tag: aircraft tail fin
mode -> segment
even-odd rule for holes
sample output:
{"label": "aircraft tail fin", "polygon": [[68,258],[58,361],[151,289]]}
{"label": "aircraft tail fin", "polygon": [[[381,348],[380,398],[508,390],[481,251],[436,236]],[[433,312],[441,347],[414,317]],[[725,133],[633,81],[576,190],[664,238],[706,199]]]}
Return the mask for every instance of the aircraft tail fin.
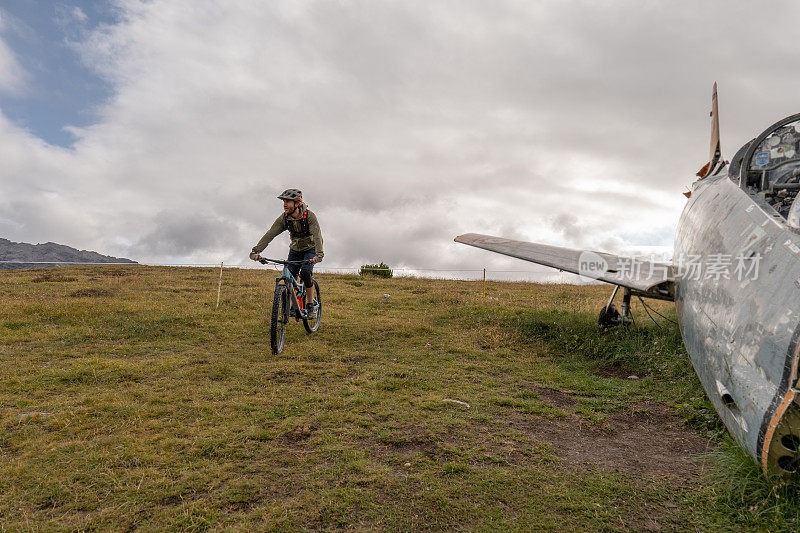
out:
{"label": "aircraft tail fin", "polygon": [[716,168],[721,161],[721,156],[720,133],[718,107],[717,84],[716,81],[713,86],[712,101],[712,109],[710,115],[712,119],[711,139],[710,144],[709,162],[700,169],[697,174],[701,179],[711,174]]}

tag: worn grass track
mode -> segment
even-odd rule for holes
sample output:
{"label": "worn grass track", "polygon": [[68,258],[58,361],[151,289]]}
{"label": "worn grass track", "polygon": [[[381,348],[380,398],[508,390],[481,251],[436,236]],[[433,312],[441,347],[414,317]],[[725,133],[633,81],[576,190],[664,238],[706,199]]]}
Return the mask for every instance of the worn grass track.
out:
{"label": "worn grass track", "polygon": [[787,519],[732,513],[721,503],[719,490],[704,477],[709,468],[702,455],[719,429],[687,360],[675,326],[653,327],[637,305],[638,324],[630,330],[599,334],[593,320],[608,294],[608,287],[491,282],[484,302],[479,282],[319,275],[325,305],[323,327],[308,337],[299,323],[291,322],[283,355],[270,355],[265,321],[275,273],[251,270],[225,270],[221,307],[215,310],[218,270],[156,267],[75,267],[0,273],[3,312],[0,331],[0,530],[22,530],[392,529],[532,529],[638,531],[785,527]]}

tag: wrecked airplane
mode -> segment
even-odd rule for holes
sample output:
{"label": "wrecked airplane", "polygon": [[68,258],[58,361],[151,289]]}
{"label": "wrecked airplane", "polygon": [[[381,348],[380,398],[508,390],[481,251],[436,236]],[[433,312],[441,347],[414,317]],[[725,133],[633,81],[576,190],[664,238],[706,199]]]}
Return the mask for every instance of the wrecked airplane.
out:
{"label": "wrecked airplane", "polygon": [[[712,131],[709,162],[699,171],[678,224],[672,263],[662,263],[469,233],[456,237],[455,241],[596,279],[616,285],[611,298],[600,314],[601,325],[623,324],[629,322],[631,296],[674,300],[681,334],[694,368],[710,400],[735,440],[766,471],[790,476],[800,469],[800,400],[797,389],[800,342],[800,156],[800,113],[776,122],[738,150],[729,164],[721,158],[716,87],[715,83],[712,102]],[[620,287],[624,289],[620,313],[611,302]]]}

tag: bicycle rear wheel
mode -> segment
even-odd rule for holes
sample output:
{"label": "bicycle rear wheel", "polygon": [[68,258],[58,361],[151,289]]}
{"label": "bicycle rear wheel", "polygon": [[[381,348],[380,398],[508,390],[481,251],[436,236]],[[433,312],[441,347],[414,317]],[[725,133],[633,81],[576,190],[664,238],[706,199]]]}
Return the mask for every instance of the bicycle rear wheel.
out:
{"label": "bicycle rear wheel", "polygon": [[312,333],[318,330],[321,324],[322,318],[322,302],[318,284],[316,280],[313,280],[313,285],[315,292],[318,306],[315,318],[311,319],[305,318],[303,320],[303,324],[305,328],[308,333]]}
{"label": "bicycle rear wheel", "polygon": [[276,355],[281,353],[285,343],[285,331],[288,320],[289,295],[285,285],[281,283],[276,284],[271,314],[270,329],[270,342],[272,353]]}

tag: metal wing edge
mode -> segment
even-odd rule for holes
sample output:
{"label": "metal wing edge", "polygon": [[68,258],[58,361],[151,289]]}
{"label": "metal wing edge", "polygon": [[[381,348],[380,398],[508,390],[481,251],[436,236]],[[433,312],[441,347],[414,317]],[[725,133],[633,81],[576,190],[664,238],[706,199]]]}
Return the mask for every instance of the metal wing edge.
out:
{"label": "metal wing edge", "polygon": [[[591,275],[594,279],[634,290],[641,296],[670,300],[674,300],[674,278],[672,265],[668,263],[638,260],[633,258],[586,250],[581,250],[516,240],[474,233],[468,233],[455,237],[454,241],[542,265],[580,275],[579,266],[579,258],[582,254],[590,252],[599,256],[607,262],[607,269],[600,275]],[[635,268],[622,266],[628,264],[634,265]]]}

